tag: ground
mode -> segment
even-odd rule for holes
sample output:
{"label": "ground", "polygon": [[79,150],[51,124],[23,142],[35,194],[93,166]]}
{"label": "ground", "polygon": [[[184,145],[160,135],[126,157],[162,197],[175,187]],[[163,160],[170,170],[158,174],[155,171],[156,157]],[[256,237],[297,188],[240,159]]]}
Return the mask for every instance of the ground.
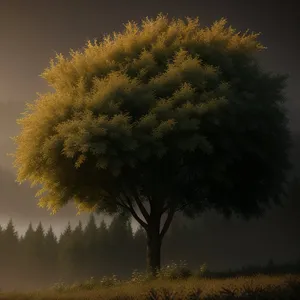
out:
{"label": "ground", "polygon": [[193,276],[186,279],[175,280],[165,279],[147,280],[149,281],[137,280],[132,280],[125,282],[119,282],[112,279],[106,278],[106,280],[98,281],[92,279],[81,284],[76,284],[69,286],[62,284],[58,284],[48,290],[38,291],[30,293],[0,293],[0,300],[97,300],[103,299],[108,300],[141,300],[146,299],[150,300],[185,299],[193,300],[202,299],[210,300],[231,299],[238,299],[249,300],[253,299],[274,300],[278,299],[293,300],[300,299],[300,275],[282,275],[278,276],[257,275],[253,276],[219,279],[198,278]]}

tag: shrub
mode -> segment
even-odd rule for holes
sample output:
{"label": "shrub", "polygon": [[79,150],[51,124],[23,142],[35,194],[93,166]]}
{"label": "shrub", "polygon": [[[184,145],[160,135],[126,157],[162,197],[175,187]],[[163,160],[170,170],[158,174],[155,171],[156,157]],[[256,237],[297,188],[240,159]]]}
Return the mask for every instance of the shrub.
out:
{"label": "shrub", "polygon": [[193,273],[189,270],[185,261],[180,261],[179,264],[173,263],[164,267],[162,267],[158,274],[158,278],[167,279],[172,279],[170,280],[179,279],[185,279],[191,276],[192,274]]}
{"label": "shrub", "polygon": [[200,269],[196,270],[195,275],[197,277],[204,277],[208,275],[210,273],[207,268],[207,264],[205,263],[204,263],[198,268]]}
{"label": "shrub", "polygon": [[57,292],[65,292],[69,290],[69,286],[66,283],[62,282],[58,282],[54,284],[51,289],[52,289]]}
{"label": "shrub", "polygon": [[144,272],[140,272],[136,270],[135,270],[132,272],[131,279],[130,281],[134,283],[141,283],[149,281],[153,279],[153,277],[150,273]]}
{"label": "shrub", "polygon": [[114,286],[122,282],[117,278],[116,274],[111,276],[106,276],[102,277],[102,279],[100,281],[101,286],[108,287]]}

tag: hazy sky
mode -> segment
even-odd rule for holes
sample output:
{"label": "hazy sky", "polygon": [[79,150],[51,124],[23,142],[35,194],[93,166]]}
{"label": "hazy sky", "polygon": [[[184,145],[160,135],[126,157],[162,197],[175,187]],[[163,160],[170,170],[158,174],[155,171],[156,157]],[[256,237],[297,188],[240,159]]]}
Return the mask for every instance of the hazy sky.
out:
{"label": "hazy sky", "polygon": [[[124,23],[130,20],[139,21],[146,16],[155,17],[159,12],[168,13],[170,17],[199,16],[200,22],[204,25],[209,25],[214,21],[223,17],[227,18],[229,23],[240,30],[250,29],[251,31],[262,32],[261,41],[269,49],[261,55],[262,64],[268,69],[278,72],[288,73],[290,77],[287,92],[289,99],[288,106],[290,110],[291,124],[293,131],[300,131],[300,121],[296,121],[300,110],[298,86],[299,81],[300,12],[296,6],[296,1],[270,1],[262,0],[258,1],[224,0],[171,1],[167,0],[138,1],[124,0],[97,1],[85,0],[54,0],[48,1],[0,0],[0,102],[9,102],[6,106],[0,105],[0,171],[0,188],[7,187],[5,192],[0,193],[0,224],[12,216],[21,232],[31,219],[35,223],[41,218],[46,225],[51,223],[59,230],[68,219],[78,222],[78,217],[73,217],[76,211],[72,208],[68,208],[55,217],[49,217],[47,212],[36,207],[36,203],[33,197],[34,193],[27,187],[18,187],[14,185],[14,171],[11,167],[11,160],[5,154],[14,149],[9,137],[18,133],[18,129],[15,124],[15,120],[23,109],[24,103],[33,101],[36,97],[36,92],[45,92],[48,88],[46,83],[39,76],[48,65],[50,58],[55,55],[55,51],[67,54],[70,48],[77,49],[83,47],[87,39],[101,38],[103,34],[121,30]],[[268,224],[265,231],[276,230]],[[295,253],[300,251],[300,248],[293,248]],[[13,107],[14,102],[20,103]]]}
{"label": "hazy sky", "polygon": [[263,55],[263,63],[270,69],[291,74],[289,93],[295,103],[296,93],[296,82],[299,82],[299,71],[300,60],[297,61],[299,51],[300,13],[296,6],[297,1],[291,0],[266,1],[212,0],[181,1],[157,0],[147,1],[117,0],[106,1],[76,0],[26,1],[0,0],[0,67],[0,86],[1,94],[0,101],[32,101],[35,97],[35,93],[45,91],[47,87],[46,83],[37,76],[48,66],[50,56],[54,56],[54,51],[68,53],[69,49],[82,47],[87,39],[97,37],[102,37],[103,34],[122,29],[122,24],[130,20],[138,21],[147,16],[155,16],[158,12],[168,13],[171,17],[198,16],[204,25],[209,25],[215,20],[225,16],[230,23],[238,29],[244,30],[248,28],[254,31],[262,32],[261,41],[268,47],[268,51]]}

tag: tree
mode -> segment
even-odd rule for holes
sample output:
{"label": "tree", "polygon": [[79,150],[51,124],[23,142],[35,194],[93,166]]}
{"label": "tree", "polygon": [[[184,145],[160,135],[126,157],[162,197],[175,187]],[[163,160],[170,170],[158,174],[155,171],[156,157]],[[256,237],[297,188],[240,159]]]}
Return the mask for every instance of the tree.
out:
{"label": "tree", "polygon": [[[33,230],[32,223],[30,223],[24,236],[21,240],[20,246],[21,250],[20,252],[22,260],[22,267],[25,272],[30,269],[32,277],[35,281],[35,282],[39,281],[40,282],[44,280],[47,275],[43,270],[45,270],[44,264],[47,258],[46,255],[45,239],[44,230],[40,221],[36,229],[37,230]],[[26,275],[25,279],[28,280],[28,275]]]}
{"label": "tree", "polygon": [[19,240],[17,232],[13,223],[12,219],[10,219],[7,224],[6,228],[5,229],[2,233],[2,241],[1,250],[3,258],[5,258],[2,263],[1,268],[1,269],[5,270],[6,274],[9,276],[13,274],[17,274],[15,272],[20,259],[19,254],[20,256],[19,247]]}
{"label": "tree", "polygon": [[20,135],[15,138],[17,146],[14,163],[18,171],[18,181],[30,180],[34,185],[41,184],[39,205],[55,212],[71,200],[77,204],[79,211],[87,209],[111,214],[130,213],[147,232],[147,259],[149,268],[154,274],[160,267],[160,251],[163,238],[169,227],[176,212],[181,211],[190,217],[194,217],[209,209],[213,209],[228,217],[233,213],[248,218],[261,215],[271,202],[279,203],[285,192],[286,173],[289,168],[288,153],[290,138],[284,106],[285,99],[284,90],[287,77],[262,70],[256,54],[265,48],[258,41],[259,33],[238,33],[222,19],[209,27],[201,28],[197,19],[171,20],[160,14],[156,19],[145,19],[140,26],[132,22],[127,24],[124,32],[105,37],[102,42],[89,42],[82,52],[72,50],[68,58],[59,53],[42,75],[54,89],[53,93],[41,94],[35,103],[29,105],[23,117],[18,122],[22,126]]}
{"label": "tree", "polygon": [[98,230],[94,216],[95,215],[91,214],[88,222],[83,232],[83,238],[85,255],[84,260],[86,264],[85,268],[87,277],[88,276],[96,276],[95,272],[96,272],[94,265],[97,261],[97,257],[99,254],[98,248],[99,246],[97,242],[98,236],[97,238]]}
{"label": "tree", "polygon": [[30,222],[28,227],[22,239],[21,239],[22,259],[22,266],[24,270],[28,270],[30,267],[34,269],[36,268],[36,263],[35,261],[37,256],[36,255],[36,245],[34,244],[35,238],[35,233],[32,226],[32,223]]}
{"label": "tree", "polygon": [[102,220],[98,229],[97,236],[98,249],[97,268],[99,272],[99,275],[103,276],[107,274],[107,273],[111,273],[111,267],[113,264],[111,252],[109,231],[107,225],[104,220]]}
{"label": "tree", "polygon": [[45,235],[45,257],[46,259],[44,263],[44,270],[48,270],[46,275],[48,279],[56,278],[58,269],[58,244],[57,239],[55,235],[51,226],[50,226],[48,230]]}
{"label": "tree", "polygon": [[[110,225],[108,230],[110,239],[110,255],[113,259],[113,265],[115,269],[113,271],[114,273],[119,271],[121,264],[125,269],[128,267],[128,263],[131,264],[132,258],[131,260],[133,240],[133,236],[130,219],[127,216],[121,215],[114,217]],[[129,275],[124,273],[121,275]]]}
{"label": "tree", "polygon": [[86,257],[89,257],[89,254],[85,256],[84,249],[84,245],[85,241],[83,237],[82,221],[79,221],[77,226],[76,226],[72,232],[70,239],[70,243],[67,254],[71,265],[72,265],[72,275],[76,274],[80,275],[79,279],[83,279],[83,272],[86,267],[85,263]]}
{"label": "tree", "polygon": [[[44,268],[43,264],[46,258],[45,239],[45,234],[43,226],[41,222],[39,222],[37,227],[34,233],[34,238],[33,245],[35,246],[36,260],[40,271],[44,270]],[[44,277],[47,274],[43,274]]]}
{"label": "tree", "polygon": [[145,264],[144,257],[146,253],[146,240],[147,242],[145,231],[142,226],[139,225],[136,231],[133,236],[133,257],[136,258],[132,261],[134,268],[140,271],[144,269],[145,268]]}
{"label": "tree", "polygon": [[59,267],[59,273],[62,277],[59,279],[70,280],[73,275],[75,267],[74,265],[73,252],[72,250],[74,249],[72,241],[72,230],[70,222],[68,222],[68,224],[63,232],[60,236],[58,247],[58,251],[59,257],[58,255]]}

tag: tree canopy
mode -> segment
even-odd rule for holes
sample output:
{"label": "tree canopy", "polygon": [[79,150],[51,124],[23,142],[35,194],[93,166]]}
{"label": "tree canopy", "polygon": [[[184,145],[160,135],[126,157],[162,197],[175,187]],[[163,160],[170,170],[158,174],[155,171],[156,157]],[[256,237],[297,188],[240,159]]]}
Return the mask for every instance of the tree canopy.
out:
{"label": "tree canopy", "polygon": [[[209,27],[201,27],[198,19],[171,19],[161,14],[155,19],[146,18],[141,25],[132,22],[126,23],[124,32],[106,36],[102,41],[88,42],[81,52],[71,50],[69,58],[59,53],[42,75],[55,91],[40,95],[34,104],[29,104],[23,118],[18,121],[22,128],[20,135],[16,137],[15,165],[18,169],[18,181],[30,180],[33,185],[41,184],[39,205],[55,212],[72,199],[76,202],[79,210],[90,209],[113,214],[128,212],[150,233],[158,230],[160,241],[168,228],[176,211],[182,211],[191,216],[212,208],[228,216],[234,213],[247,217],[261,214],[270,202],[278,202],[284,191],[286,172],[289,168],[288,155],[290,139],[286,114],[284,107],[285,98],[284,89],[287,77],[263,71],[255,54],[265,48],[257,41],[259,33],[238,32],[221,19]],[[160,221],[165,212],[168,216],[161,229]]]}

